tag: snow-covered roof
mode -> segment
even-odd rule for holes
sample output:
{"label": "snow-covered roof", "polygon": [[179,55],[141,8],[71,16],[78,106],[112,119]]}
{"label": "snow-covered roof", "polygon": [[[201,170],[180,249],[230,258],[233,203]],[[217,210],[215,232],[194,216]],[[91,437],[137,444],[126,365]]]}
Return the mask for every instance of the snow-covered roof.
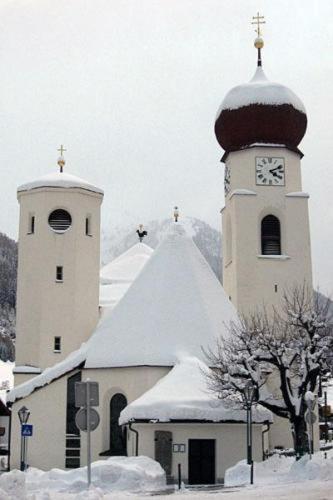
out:
{"label": "snow-covered roof", "polygon": [[[170,372],[139,398],[128,405],[121,413],[119,423],[123,424],[133,421],[143,420],[165,422],[176,420],[194,420],[218,422],[223,421],[233,421],[246,422],[246,411],[240,407],[231,406],[216,397],[208,388],[206,377],[210,370],[205,363],[194,357],[185,357],[178,362]],[[253,422],[272,421],[272,413],[261,407],[255,407],[253,411]]]}
{"label": "snow-covered roof", "polygon": [[125,294],[153,253],[153,249],[141,242],[134,245],[122,254],[102,268],[100,272],[100,287],[99,304],[102,309],[103,316],[108,308],[112,309]]}
{"label": "snow-covered roof", "polygon": [[18,193],[35,189],[40,188],[50,187],[55,188],[77,188],[86,190],[101,194],[103,195],[103,190],[91,184],[85,180],[70,174],[63,172],[59,172],[50,173],[35,180],[24,184],[18,187],[17,191]]}
{"label": "snow-covered roof", "polygon": [[186,235],[181,225],[174,223],[169,233],[155,251],[123,298],[111,312],[107,313],[88,342],[89,345],[85,367],[90,368],[124,366],[152,365],[173,366],[178,356],[183,353],[203,358],[202,347],[213,346],[217,337],[227,331],[226,325],[232,320],[236,320],[236,311],[210,267],[190,237]]}
{"label": "snow-covered roof", "polygon": [[100,272],[101,283],[107,284],[114,283],[128,283],[133,282],[136,277],[153,253],[153,249],[143,243],[139,242],[130,248],[122,254],[103,267]]}
{"label": "snow-covered roof", "polygon": [[253,104],[268,104],[273,105],[290,104],[296,109],[306,114],[305,108],[302,102],[292,90],[281,84],[269,81],[261,67],[257,67],[256,71],[253,77],[249,82],[235,87],[230,90],[223,101],[221,106],[218,111],[217,116],[219,116],[222,110],[227,110],[236,109]]}
{"label": "snow-covered roof", "polygon": [[214,347],[216,339],[221,335],[227,335],[227,324],[238,319],[236,311],[210,267],[190,237],[186,235],[181,225],[175,223],[168,234],[155,251],[125,295],[113,310],[107,312],[88,341],[64,360],[50,368],[46,369],[42,374],[18,386],[9,393],[8,401],[12,402],[27,395],[85,362],[84,368],[99,368],[148,365],[153,366],[173,366],[182,354],[204,359],[202,347]]}

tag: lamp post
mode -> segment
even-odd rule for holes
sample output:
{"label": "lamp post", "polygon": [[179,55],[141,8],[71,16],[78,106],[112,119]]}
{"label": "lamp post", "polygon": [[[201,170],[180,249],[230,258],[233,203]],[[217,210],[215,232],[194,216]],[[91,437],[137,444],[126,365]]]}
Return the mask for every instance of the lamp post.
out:
{"label": "lamp post", "polygon": [[247,411],[247,463],[251,466],[250,475],[250,483],[253,484],[253,471],[252,448],[252,405],[254,401],[255,390],[255,386],[253,384],[251,380],[249,380],[244,387],[242,395],[243,399],[244,405]]}
{"label": "lamp post", "polygon": [[27,423],[30,415],[30,411],[24,406],[23,405],[18,412],[18,416],[20,421],[21,427],[21,443],[20,464],[20,471],[24,471],[26,467],[25,461],[26,457],[26,439],[22,434],[22,426]]}

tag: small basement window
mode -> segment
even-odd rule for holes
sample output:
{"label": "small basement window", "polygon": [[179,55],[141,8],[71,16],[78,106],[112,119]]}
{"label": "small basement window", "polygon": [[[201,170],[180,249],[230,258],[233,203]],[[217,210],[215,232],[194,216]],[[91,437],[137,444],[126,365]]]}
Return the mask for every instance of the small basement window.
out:
{"label": "small basement window", "polygon": [[61,337],[59,336],[55,336],[54,339],[54,352],[61,352]]}
{"label": "small basement window", "polygon": [[62,233],[69,229],[71,227],[72,221],[71,215],[65,210],[61,209],[57,209],[52,212],[49,216],[48,222],[50,227],[52,228],[52,230],[58,233]]}
{"label": "small basement window", "polygon": [[56,269],[56,281],[58,282],[62,282],[63,280],[63,266],[57,266]]}

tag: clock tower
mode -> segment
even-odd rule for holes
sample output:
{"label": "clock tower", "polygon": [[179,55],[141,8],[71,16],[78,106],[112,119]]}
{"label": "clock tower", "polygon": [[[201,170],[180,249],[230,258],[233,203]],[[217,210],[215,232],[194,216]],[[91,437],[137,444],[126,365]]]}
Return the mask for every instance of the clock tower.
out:
{"label": "clock tower", "polygon": [[279,304],[284,290],[300,285],[312,286],[310,239],[308,212],[308,194],[302,191],[301,170],[301,160],[303,155],[298,146],[306,131],[307,119],[303,103],[289,88],[268,80],[262,68],[261,52],[263,42],[259,32],[254,44],[258,52],[257,68],[250,82],[233,88],[225,97],[218,112],[215,127],[215,132],[218,142],[225,151],[222,161],[225,165],[225,206],[222,210],[223,250],[223,285],[232,302],[240,312],[248,313],[265,304],[269,307]]}

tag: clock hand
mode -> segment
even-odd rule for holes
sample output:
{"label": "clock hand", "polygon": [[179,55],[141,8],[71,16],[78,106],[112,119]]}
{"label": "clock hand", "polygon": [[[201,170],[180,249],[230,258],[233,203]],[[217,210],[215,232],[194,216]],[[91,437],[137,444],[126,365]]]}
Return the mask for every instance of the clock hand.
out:
{"label": "clock hand", "polygon": [[279,166],[269,170],[270,173],[272,173],[277,170],[280,170],[282,167],[282,165],[279,165]]}

